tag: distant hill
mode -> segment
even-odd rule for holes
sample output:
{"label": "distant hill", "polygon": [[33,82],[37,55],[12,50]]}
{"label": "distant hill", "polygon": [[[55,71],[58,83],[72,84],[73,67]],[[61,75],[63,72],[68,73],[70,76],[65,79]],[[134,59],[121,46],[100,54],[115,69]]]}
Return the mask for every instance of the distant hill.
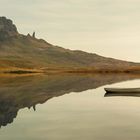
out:
{"label": "distant hill", "polygon": [[0,17],[0,71],[14,72],[21,71],[54,71],[81,72],[128,72],[139,71],[140,69],[140,64],[136,63],[123,61],[110,58],[103,57],[96,54],[83,52],[78,50],[74,51],[57,46],[51,44],[42,39],[39,39],[35,38],[35,33],[33,33],[32,37],[30,34],[26,35],[21,35],[23,34],[18,33],[17,29],[13,22],[5,17]]}

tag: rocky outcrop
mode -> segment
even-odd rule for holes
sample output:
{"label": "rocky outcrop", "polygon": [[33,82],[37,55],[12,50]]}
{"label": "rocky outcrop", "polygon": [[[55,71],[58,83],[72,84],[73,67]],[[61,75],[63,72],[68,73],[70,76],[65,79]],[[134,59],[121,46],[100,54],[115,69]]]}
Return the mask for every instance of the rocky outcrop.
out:
{"label": "rocky outcrop", "polygon": [[0,41],[2,41],[9,38],[14,37],[18,35],[18,32],[16,27],[13,23],[12,20],[8,19],[5,17],[0,17]]}
{"label": "rocky outcrop", "polygon": [[35,33],[34,31],[32,37],[35,38]]}

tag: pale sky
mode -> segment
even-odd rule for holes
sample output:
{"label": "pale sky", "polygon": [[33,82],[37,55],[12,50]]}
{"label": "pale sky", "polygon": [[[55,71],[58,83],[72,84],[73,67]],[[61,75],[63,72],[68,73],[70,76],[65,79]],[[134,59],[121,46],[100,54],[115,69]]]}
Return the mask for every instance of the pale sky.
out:
{"label": "pale sky", "polygon": [[20,33],[24,34],[31,33],[36,30],[36,35],[38,38],[42,38],[51,43],[57,45],[67,48],[75,50],[83,50],[88,52],[97,53],[101,55],[111,57],[132,61],[140,62],[140,0],[0,0],[0,12],[1,16],[5,16],[13,20],[17,26]]}

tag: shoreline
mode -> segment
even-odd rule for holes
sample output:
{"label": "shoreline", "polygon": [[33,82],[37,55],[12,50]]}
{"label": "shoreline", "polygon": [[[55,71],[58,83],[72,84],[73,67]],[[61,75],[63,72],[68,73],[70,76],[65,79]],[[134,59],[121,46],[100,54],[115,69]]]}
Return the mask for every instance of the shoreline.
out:
{"label": "shoreline", "polygon": [[132,74],[130,73],[140,74],[140,70],[127,69],[123,70],[112,69],[111,71],[111,69],[107,70],[103,69],[99,69],[95,70],[96,69],[92,70],[94,69],[37,69],[39,70],[35,69],[12,69],[10,70],[0,70],[0,74],[16,74],[20,75],[25,74],[32,74],[39,73],[48,74],[63,73],[76,73],[74,74],[78,73],[76,74],[81,73],[81,74],[96,73],[112,73],[116,74],[121,73],[130,74],[128,73]]}

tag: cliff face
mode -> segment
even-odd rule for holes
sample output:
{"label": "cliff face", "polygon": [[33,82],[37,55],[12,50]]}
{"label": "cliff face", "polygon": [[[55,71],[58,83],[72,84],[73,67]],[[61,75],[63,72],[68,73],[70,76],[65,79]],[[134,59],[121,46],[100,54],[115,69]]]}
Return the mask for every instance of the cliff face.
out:
{"label": "cliff face", "polygon": [[16,27],[11,20],[4,17],[0,17],[0,41],[2,41],[11,37],[14,37],[18,35],[18,32]]}

